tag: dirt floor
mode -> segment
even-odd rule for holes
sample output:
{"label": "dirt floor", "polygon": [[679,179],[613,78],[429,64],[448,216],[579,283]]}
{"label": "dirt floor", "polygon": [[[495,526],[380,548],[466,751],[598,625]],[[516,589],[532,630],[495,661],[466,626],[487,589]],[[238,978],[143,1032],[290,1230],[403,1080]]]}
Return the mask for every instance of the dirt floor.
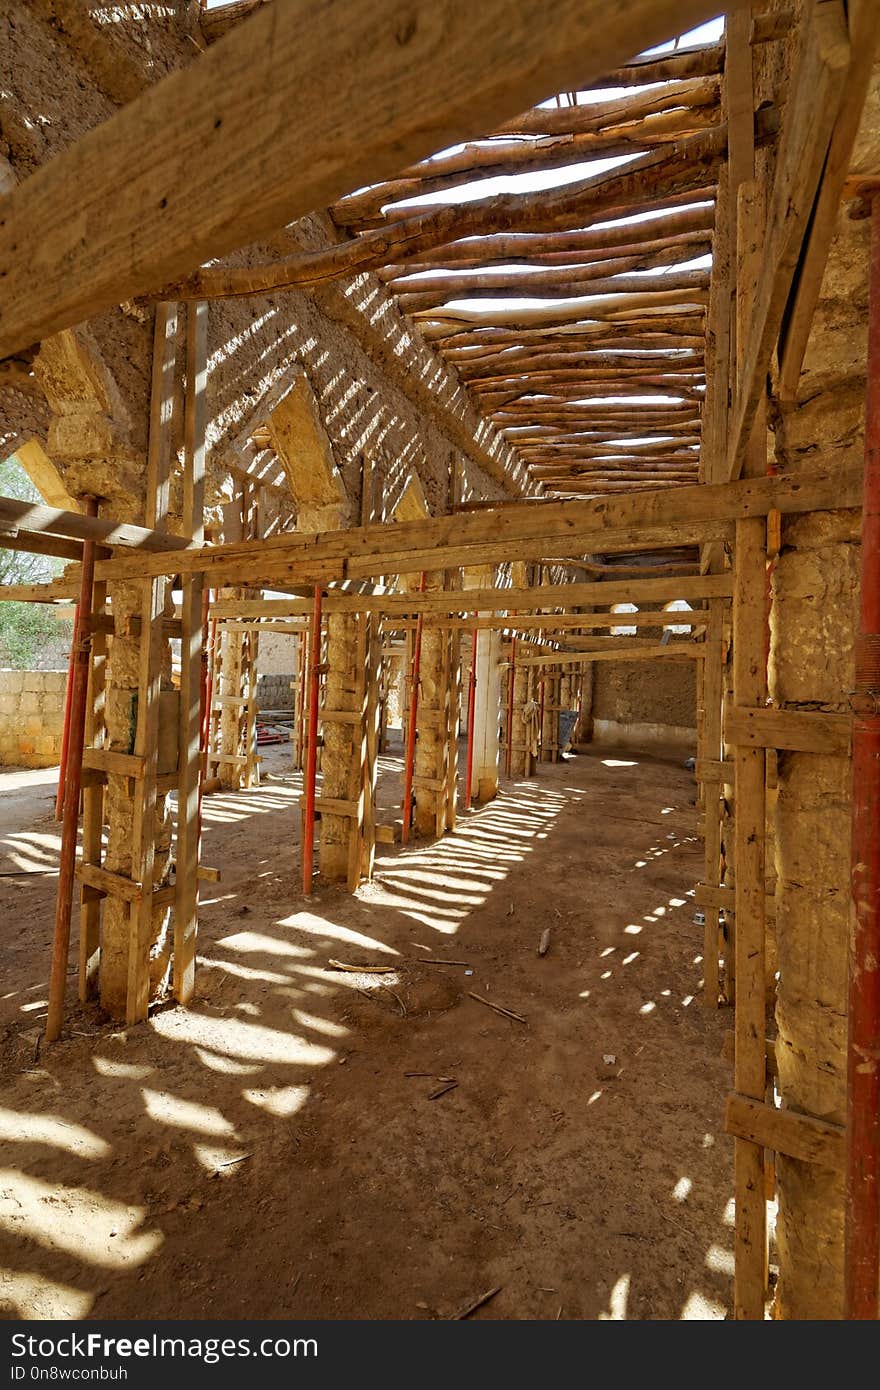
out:
{"label": "dirt floor", "polygon": [[[355,896],[324,886],[308,900],[300,892],[298,788],[287,747],[268,754],[261,790],[214,796],[206,803],[204,862],[222,867],[222,884],[204,885],[198,998],[194,1009],[160,1008],[146,1025],[124,1031],[72,1007],[63,1043],[40,1050],[55,883],[53,873],[0,878],[4,1084],[0,1113],[0,1295],[7,1318],[450,1318],[491,1288],[500,1290],[475,1316],[496,1319],[722,1318],[729,1308],[732,1266],[731,1145],[720,1127],[730,1068],[719,1056],[729,1016],[705,1011],[700,999],[702,929],[693,924],[692,886],[701,873],[691,778],[680,760],[598,748],[514,784],[438,843],[380,849],[375,883]],[[53,775],[1,774],[0,869],[52,869],[57,857]],[[383,758],[382,801],[389,821],[399,794],[399,758]],[[328,969],[329,960],[393,965],[392,975],[342,974]],[[506,1018],[469,996],[471,991],[523,1017]],[[539,959],[537,942],[549,926],[551,949]]]}

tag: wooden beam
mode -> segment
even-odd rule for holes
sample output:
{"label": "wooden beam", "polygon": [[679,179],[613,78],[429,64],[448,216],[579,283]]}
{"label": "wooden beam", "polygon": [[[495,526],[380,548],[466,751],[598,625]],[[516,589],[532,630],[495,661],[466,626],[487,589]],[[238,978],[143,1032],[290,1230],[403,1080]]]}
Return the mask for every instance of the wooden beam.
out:
{"label": "wooden beam", "polygon": [[[198,872],[200,852],[200,805],[202,662],[204,636],[202,610],[204,577],[198,574],[182,579],[179,717],[179,759],[173,969],[173,991],[176,1001],[187,1004],[194,991],[196,944],[198,924]],[[196,544],[203,543],[206,466],[208,307],[206,303],[192,303],[187,307],[185,349],[183,509],[184,523]]]}
{"label": "wooden beam", "polygon": [[764,392],[792,284],[817,199],[830,142],[844,90],[851,54],[842,0],[826,0],[807,9],[800,56],[790,82],[791,97],[785,112],[765,235],[761,249],[761,267],[743,352],[730,439],[728,478],[738,478],[745,461],[758,406]]}
{"label": "wooden beam", "polygon": [[[456,613],[500,610],[569,609],[578,604],[632,602],[662,603],[678,598],[689,601],[729,598],[732,593],[731,575],[716,575],[592,581],[579,583],[537,585],[527,588],[508,588],[500,587],[417,593],[351,594],[330,588],[322,604],[326,611],[355,611],[408,614],[420,611]],[[295,616],[309,612],[308,601],[291,599],[221,600],[211,604],[211,615],[218,617]]]}
{"label": "wooden beam", "polygon": [[181,573],[206,573],[215,582],[256,584],[271,577],[302,578],[309,575],[317,584],[391,573],[410,573],[425,567],[447,568],[525,558],[568,556],[578,553],[656,549],[726,536],[730,523],[745,516],[764,516],[771,510],[796,513],[861,505],[862,469],[855,467],[805,474],[742,479],[733,483],[668,489],[598,500],[548,502],[541,506],[512,506],[492,512],[457,513],[422,521],[371,526],[317,534],[291,533],[260,540],[178,551],[172,555],[144,552],[97,563],[98,579]]}
{"label": "wooden beam", "polygon": [[588,652],[562,651],[547,655],[518,658],[517,663],[518,667],[534,666],[581,665],[598,661],[618,661],[625,662],[662,659],[702,659],[706,656],[705,644],[696,642],[683,643],[649,644],[642,646],[631,646],[623,645],[619,648],[609,647]]}
{"label": "wooden beam", "polygon": [[59,602],[68,603],[77,597],[78,587],[71,583],[53,581],[30,585],[0,584],[0,601],[28,602],[52,604]]}
{"label": "wooden beam", "polygon": [[60,510],[7,497],[0,497],[0,545],[3,531],[9,531],[21,538],[31,535],[36,537],[53,536],[81,541],[88,539],[110,546],[166,551],[186,548],[192,542],[169,532],[87,515],[77,512]]}
{"label": "wooden beam", "polygon": [[301,0],[274,0],[181,71],[176,71],[75,143],[5,196],[0,217],[0,358],[194,269],[200,263],[248,244],[355,188],[393,175],[401,166],[492,128],[515,111],[604,74],[632,50],[659,42],[713,15],[712,0],[633,0],[610,11],[604,0],[560,0],[549,12],[543,0],[486,0],[478,6],[441,6],[428,0],[341,0],[332,6]]}

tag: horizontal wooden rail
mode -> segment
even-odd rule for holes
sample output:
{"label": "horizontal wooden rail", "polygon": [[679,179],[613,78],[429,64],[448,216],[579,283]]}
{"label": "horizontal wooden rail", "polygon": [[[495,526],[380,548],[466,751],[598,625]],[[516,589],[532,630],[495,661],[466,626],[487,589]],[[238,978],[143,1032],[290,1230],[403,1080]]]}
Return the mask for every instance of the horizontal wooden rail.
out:
{"label": "horizontal wooden rail", "polygon": [[725,1113],[725,1128],[727,1133],[798,1160],[815,1163],[838,1172],[843,1172],[845,1159],[845,1131],[843,1127],[789,1110],[780,1109],[734,1092],[727,1099]]}
{"label": "horizontal wooden rail", "polygon": [[725,740],[731,745],[844,756],[848,756],[851,750],[852,720],[850,715],[817,711],[735,708],[727,713],[724,723]]}

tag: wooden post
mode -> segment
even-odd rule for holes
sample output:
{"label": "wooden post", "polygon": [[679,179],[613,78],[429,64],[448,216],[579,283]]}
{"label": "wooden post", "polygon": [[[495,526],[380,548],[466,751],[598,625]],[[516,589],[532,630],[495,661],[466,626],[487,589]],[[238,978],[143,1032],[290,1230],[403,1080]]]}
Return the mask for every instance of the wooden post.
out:
{"label": "wooden post", "polygon": [[[74,640],[75,662],[71,684],[70,727],[68,746],[68,783],[63,812],[62,840],[50,976],[48,1010],[45,1038],[48,1044],[58,1039],[63,1021],[77,847],[77,832],[86,716],[95,550],[94,542],[85,541],[83,548],[77,622]],[[89,515],[97,515],[97,502],[89,498]]]}
{"label": "wooden post", "polygon": [[[700,750],[701,765],[716,763],[719,769],[711,776],[704,773],[702,779],[703,794],[704,858],[703,882],[710,887],[718,887],[721,881],[722,775],[720,765],[722,754],[722,703],[723,621],[722,600],[711,600],[709,606],[709,618],[706,635],[706,655],[702,664],[702,708]],[[717,908],[706,906],[705,911],[704,942],[704,979],[703,1004],[713,1010],[718,1007],[720,986],[719,959],[719,916]]]}
{"label": "wooden post", "polygon": [[[204,575],[184,575],[181,580],[181,660],[179,722],[178,798],[172,994],[181,1003],[188,1003],[194,991],[196,942],[198,922],[198,870],[200,854],[199,792],[201,765],[202,666],[204,631],[203,618]],[[184,433],[183,508],[185,530],[197,544],[204,539],[204,513],[208,306],[203,302],[188,305],[186,327],[186,369]]]}
{"label": "wooden post", "polygon": [[308,698],[308,730],[304,795],[302,859],[303,867],[303,892],[307,895],[311,894],[314,856],[315,806],[317,755],[319,687],[321,667],[321,645],[322,595],[321,587],[316,585],[314,592],[314,606],[309,638],[310,664]]}
{"label": "wooden post", "polygon": [[[765,889],[765,749],[736,746],[736,774],[736,985],[734,1086],[738,1093],[763,1102],[766,1084],[765,1025]],[[749,519],[737,523],[734,611],[734,690],[737,707],[763,707],[765,691],[763,592],[766,556],[764,520]],[[763,1320],[767,1283],[767,1235],[763,1147],[739,1138],[735,1142],[736,1237],[735,1317]]]}
{"label": "wooden post", "polygon": [[[160,689],[163,642],[163,623],[168,577],[159,575],[142,581],[140,644],[138,676],[138,704],[134,752],[142,761],[142,776],[137,788],[132,825],[132,879],[141,885],[139,896],[131,903],[126,1014],[126,1022],[131,1025],[148,1017],[150,984],[150,949],[153,913]],[[172,435],[177,328],[177,305],[162,301],[156,309],[146,488],[146,526],[162,529],[167,519]]]}
{"label": "wooden post", "polygon": [[364,738],[363,791],[364,805],[361,873],[367,882],[371,881],[374,867],[376,838],[375,801],[378,767],[380,721],[382,712],[379,688],[381,659],[381,634],[377,615],[367,614],[361,618],[365,625],[366,643],[366,701]]}
{"label": "wooden post", "polygon": [[[96,993],[100,958],[100,926],[102,899],[98,894],[84,886],[81,895],[79,927],[79,999],[84,1002]],[[106,722],[105,707],[107,636],[98,623],[91,636],[91,660],[85,731],[85,747],[103,746]],[[83,807],[82,862],[102,866],[105,787],[103,778],[90,778],[83,788],[82,799]],[[107,585],[103,580],[93,585],[92,609],[94,617],[101,618],[106,614]]]}

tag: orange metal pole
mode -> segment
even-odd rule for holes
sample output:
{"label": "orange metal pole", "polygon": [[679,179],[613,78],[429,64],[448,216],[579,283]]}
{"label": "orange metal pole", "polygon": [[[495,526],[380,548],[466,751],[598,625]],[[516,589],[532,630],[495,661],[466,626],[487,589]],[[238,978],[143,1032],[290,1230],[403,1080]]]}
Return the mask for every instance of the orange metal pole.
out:
{"label": "orange metal pole", "polygon": [[307,761],[305,775],[305,799],[303,837],[303,892],[307,895],[311,893],[314,856],[315,796],[317,761],[317,740],[321,643],[322,591],[316,584],[314,594],[314,605],[309,640],[310,658],[309,707]]}
{"label": "orange metal pole", "polygon": [[71,695],[75,662],[75,652],[76,636],[79,618],[79,608],[77,604],[75,611],[66,683],[62,737],[60,756],[58,785],[56,796],[55,821],[62,821],[65,798],[66,774],[68,756],[70,725]]}
{"label": "orange metal pole", "polygon": [[[73,647],[74,661],[71,682],[66,787],[62,825],[62,838],[50,978],[48,1012],[45,1037],[47,1044],[57,1040],[60,1035],[63,1018],[69,951],[75,871],[90,658],[95,551],[95,541],[85,540],[83,544],[80,593]],[[89,498],[86,507],[86,515],[97,516],[97,499]]]}
{"label": "orange metal pole", "polygon": [[308,661],[308,641],[307,634],[303,633],[299,639],[299,671],[298,675],[299,693],[299,716],[297,722],[296,766],[299,770],[303,768],[303,759],[306,717],[307,671]]}

